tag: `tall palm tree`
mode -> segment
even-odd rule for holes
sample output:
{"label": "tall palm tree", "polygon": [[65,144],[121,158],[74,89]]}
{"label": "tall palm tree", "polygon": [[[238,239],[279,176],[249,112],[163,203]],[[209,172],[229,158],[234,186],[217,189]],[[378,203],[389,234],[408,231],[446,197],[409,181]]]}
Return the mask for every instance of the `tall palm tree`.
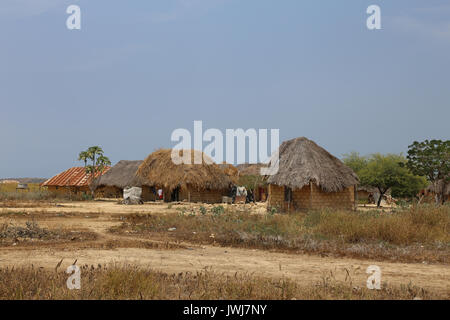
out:
{"label": "tall palm tree", "polygon": [[87,151],[89,154],[89,158],[92,160],[94,168],[96,165],[96,158],[99,156],[103,156],[104,152],[102,148],[98,146],[91,146],[93,147],[89,147]]}
{"label": "tall palm tree", "polygon": [[78,161],[79,159],[79,161],[83,161],[84,163],[84,167],[88,166],[87,165],[87,162],[90,157],[90,155],[88,151],[83,151],[79,153]]}
{"label": "tall palm tree", "polygon": [[[97,188],[98,180],[96,177],[99,172],[100,174],[104,171],[105,167],[111,165],[110,159],[106,157],[102,148],[98,146],[93,146],[84,151],[80,152],[78,161],[84,161],[86,173],[89,174],[89,187],[91,190],[92,196],[94,197],[96,186]],[[88,160],[92,161],[92,165],[87,164]]]}
{"label": "tall palm tree", "polygon": [[96,166],[98,171],[102,172],[106,166],[110,166],[111,164],[111,162],[108,157],[101,155],[97,158],[97,161]]}

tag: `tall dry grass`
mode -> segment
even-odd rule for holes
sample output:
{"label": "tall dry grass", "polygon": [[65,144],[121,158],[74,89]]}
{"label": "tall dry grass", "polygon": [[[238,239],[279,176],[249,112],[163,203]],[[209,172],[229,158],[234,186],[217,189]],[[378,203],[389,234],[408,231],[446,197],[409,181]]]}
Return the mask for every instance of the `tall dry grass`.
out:
{"label": "tall dry grass", "polygon": [[220,299],[273,299],[277,300],[290,299],[412,299],[416,298],[427,299],[439,299],[447,298],[412,285],[394,287],[384,283],[381,290],[369,290],[363,286],[354,284],[350,278],[345,281],[338,281],[324,274],[321,281],[311,285],[303,285],[287,279],[272,279],[257,277],[247,273],[230,275],[206,271],[191,273],[168,274],[151,270],[141,269],[135,266],[116,266],[109,268],[102,266],[90,266],[86,265],[81,268],[81,290],[69,290],[66,285],[68,275],[60,270],[51,271],[38,268],[0,269],[0,299],[193,299],[197,300]]}
{"label": "tall dry grass", "polygon": [[419,206],[389,214],[381,214],[377,211],[367,212],[359,212],[336,210],[323,210],[286,215],[278,214],[257,215],[239,212],[227,212],[220,214],[147,214],[126,216],[121,226],[110,229],[111,232],[138,234],[157,237],[162,235],[180,240],[203,243],[215,243],[228,246],[253,247],[268,249],[296,250],[314,253],[343,255],[367,258],[387,258],[392,260],[420,262],[424,261],[450,263],[450,207]]}
{"label": "tall dry grass", "polygon": [[45,188],[41,188],[39,184],[35,183],[28,183],[29,190],[16,190],[17,184],[13,183],[0,183],[0,201],[4,201],[11,200],[9,201],[20,200],[25,200],[32,201],[53,199],[56,197],[48,192]]}
{"label": "tall dry grass", "polygon": [[372,212],[353,214],[347,212],[339,211],[332,212],[326,211],[321,211],[313,213],[307,219],[312,222],[313,229],[316,233],[325,237],[337,239],[340,238],[344,241],[350,243],[367,242],[374,241],[385,242],[394,245],[404,245],[421,244],[438,245],[450,242],[450,207],[420,206],[390,214],[381,214],[378,212]]}

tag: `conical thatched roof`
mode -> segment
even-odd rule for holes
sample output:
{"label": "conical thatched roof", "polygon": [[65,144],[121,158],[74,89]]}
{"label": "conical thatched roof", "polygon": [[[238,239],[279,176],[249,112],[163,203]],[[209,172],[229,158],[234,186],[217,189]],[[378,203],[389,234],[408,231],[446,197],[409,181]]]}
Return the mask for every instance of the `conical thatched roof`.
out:
{"label": "conical thatched roof", "polygon": [[[163,187],[172,190],[178,186],[183,187],[190,186],[200,190],[211,189],[209,190],[225,189],[229,187],[231,181],[219,166],[210,158],[201,151],[185,150],[179,152],[188,152],[191,154],[192,164],[175,164],[172,160],[171,155],[172,149],[160,149],[149,155],[140,166],[137,172],[138,179],[145,185]],[[194,154],[200,154],[203,156],[204,161],[200,164],[194,164]]]}
{"label": "conical thatched roof", "polygon": [[312,141],[304,137],[300,137],[287,141],[283,142],[279,149],[279,170],[277,174],[270,176],[267,181],[270,184],[274,184],[282,186],[287,186],[294,189],[308,185],[310,181],[314,183],[325,192],[336,192],[348,187],[358,184],[358,179],[356,174],[350,168],[346,166],[337,158],[332,155]]}
{"label": "conical thatched roof", "polygon": [[136,174],[137,170],[143,161],[141,160],[133,161],[125,160],[121,160],[99,179],[99,187],[104,186],[112,186],[117,187],[122,189],[126,187],[139,186],[141,185],[136,182]]}

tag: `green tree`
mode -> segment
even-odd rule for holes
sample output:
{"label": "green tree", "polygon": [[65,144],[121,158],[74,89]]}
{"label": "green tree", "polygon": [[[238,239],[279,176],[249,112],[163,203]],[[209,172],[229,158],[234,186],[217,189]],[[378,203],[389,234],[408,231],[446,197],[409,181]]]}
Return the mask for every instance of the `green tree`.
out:
{"label": "green tree", "polygon": [[[111,163],[108,157],[104,156],[104,152],[101,147],[97,146],[93,146],[84,151],[80,152],[78,160],[80,161],[84,161],[84,166],[87,174],[89,174],[89,182],[88,182],[91,193],[93,198],[95,195],[95,191],[98,185],[99,179],[96,178],[101,176],[107,167],[111,165]],[[88,164],[89,160],[91,162]]]}
{"label": "green tree", "polygon": [[432,183],[436,194],[436,204],[443,204],[445,200],[444,193],[445,188],[450,180],[450,141],[434,140],[426,140],[422,142],[415,141],[408,147],[407,160],[407,166],[414,174],[424,176]]}
{"label": "green tree", "polygon": [[360,155],[358,152],[352,152],[348,154],[344,154],[342,159],[343,163],[349,167],[359,176],[359,172],[366,167],[368,162],[368,158]]}
{"label": "green tree", "polygon": [[401,185],[393,186],[391,190],[392,192],[392,196],[396,198],[412,198],[416,197],[420,190],[424,189],[428,183],[426,178],[422,176],[418,176],[409,172],[404,176],[404,181]]}
{"label": "green tree", "polygon": [[414,176],[405,165],[406,160],[402,155],[389,154],[385,155],[379,154],[372,154],[368,160],[366,167],[360,170],[359,177],[362,185],[372,186],[377,188],[380,194],[377,205],[379,207],[383,196],[390,188],[395,196],[410,196],[416,194],[423,186],[424,180],[420,180],[420,177]]}

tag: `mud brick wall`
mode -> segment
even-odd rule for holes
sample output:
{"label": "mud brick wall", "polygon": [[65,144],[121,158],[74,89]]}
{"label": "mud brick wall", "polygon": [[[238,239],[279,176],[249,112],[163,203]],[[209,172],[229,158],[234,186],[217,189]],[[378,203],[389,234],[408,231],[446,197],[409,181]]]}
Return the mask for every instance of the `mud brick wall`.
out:
{"label": "mud brick wall", "polygon": [[324,192],[314,184],[312,186],[308,185],[300,189],[296,189],[292,190],[292,202],[286,202],[285,199],[284,187],[273,185],[269,185],[269,193],[268,206],[269,208],[274,207],[282,211],[290,211],[288,212],[299,210],[325,208],[354,209],[355,204],[354,197],[354,186],[345,189],[339,192]]}
{"label": "mud brick wall", "polygon": [[74,199],[78,199],[79,197],[81,200],[82,195],[85,194],[89,195],[91,194],[90,190],[88,186],[78,187],[56,186],[47,186],[48,193],[49,192],[53,194],[57,197],[70,197]]}
{"label": "mud brick wall", "polygon": [[112,186],[104,186],[106,187],[101,187],[97,189],[95,193],[96,195],[96,197],[107,198],[122,198],[123,196],[123,190],[120,188]]}
{"label": "mud brick wall", "polygon": [[222,203],[222,196],[228,195],[228,190],[198,190],[194,188],[188,188],[181,188],[179,196],[180,201],[187,201],[201,203]]}
{"label": "mud brick wall", "polygon": [[143,201],[153,201],[157,200],[157,196],[153,193],[151,188],[147,186],[142,186],[142,192],[141,197]]}

